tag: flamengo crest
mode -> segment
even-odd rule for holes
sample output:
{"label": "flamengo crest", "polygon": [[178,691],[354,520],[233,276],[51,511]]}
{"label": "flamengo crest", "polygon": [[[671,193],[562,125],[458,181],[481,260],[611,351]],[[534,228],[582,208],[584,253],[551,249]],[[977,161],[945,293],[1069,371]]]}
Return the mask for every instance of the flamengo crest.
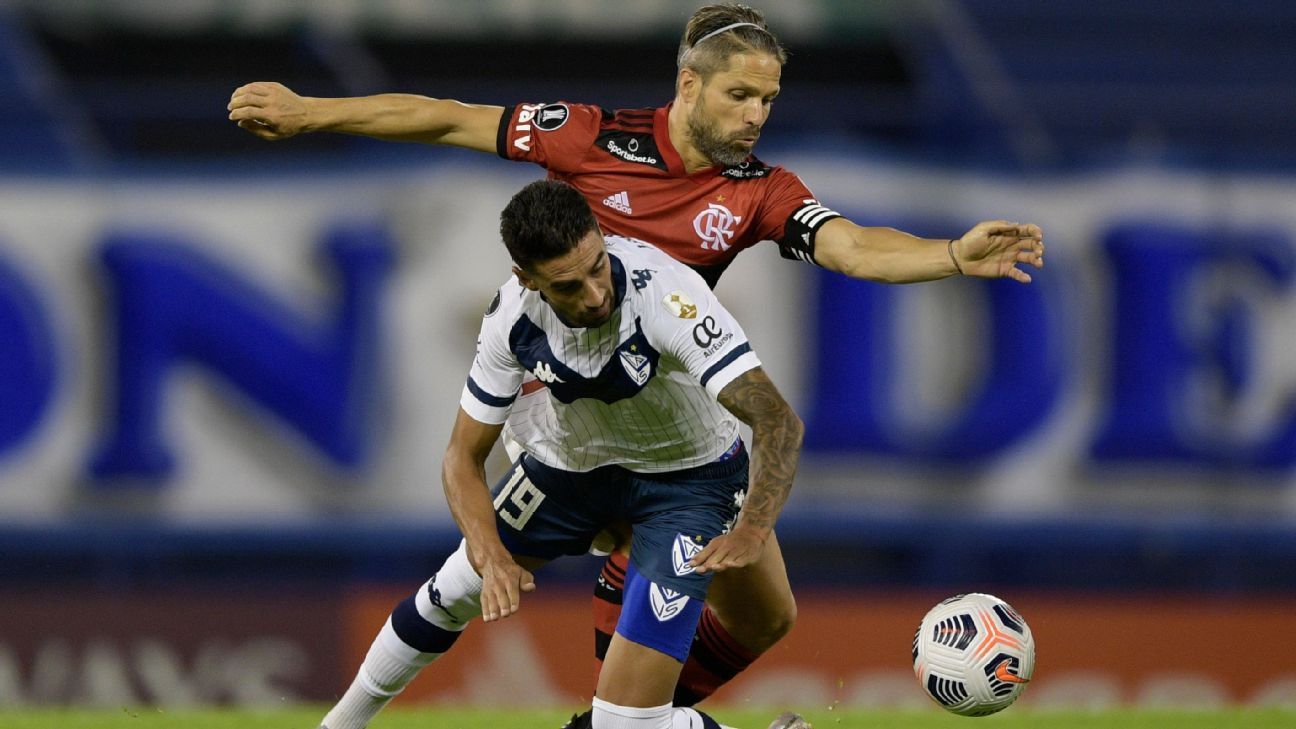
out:
{"label": "flamengo crest", "polygon": [[696,216],[693,222],[694,229],[702,242],[702,248],[713,250],[727,250],[731,247],[729,242],[735,235],[734,226],[742,221],[742,216],[735,216],[729,209],[722,205],[710,202],[707,209],[703,210]]}

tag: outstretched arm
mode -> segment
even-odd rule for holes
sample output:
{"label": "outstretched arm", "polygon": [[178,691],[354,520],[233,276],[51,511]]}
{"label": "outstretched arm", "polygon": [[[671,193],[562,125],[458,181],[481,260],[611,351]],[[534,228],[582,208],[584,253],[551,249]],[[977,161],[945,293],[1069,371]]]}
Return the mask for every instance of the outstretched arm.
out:
{"label": "outstretched arm", "polygon": [[792,487],[804,431],[804,425],[760,367],[756,367],[741,375],[725,386],[719,394],[719,402],[739,419],[751,427],[753,439],[748,492],[734,527],[729,533],[715,538],[691,561],[698,572],[717,571],[744,566],[756,560],[769,536]]}
{"label": "outstretched arm", "polygon": [[959,274],[984,278],[1008,277],[1022,283],[1031,283],[1031,275],[1016,265],[1026,264],[1038,269],[1043,267],[1044,246],[1040,226],[1003,221],[990,221],[979,223],[958,239],[923,239],[891,228],[861,227],[844,218],[837,218],[824,224],[815,237],[814,258],[819,265],[852,277],[887,283],[910,283],[935,280]]}
{"label": "outstretched arm", "polygon": [[361,135],[392,141],[406,141],[457,146],[490,153],[496,151],[496,137],[503,112],[503,107],[470,104],[409,94],[385,94],[363,97],[341,98],[302,97],[278,82],[255,82],[240,87],[233,92],[228,107],[230,120],[237,122],[238,126],[268,141],[283,139],[305,132],[326,131]]}
{"label": "outstretched arm", "polygon": [[487,622],[506,617],[519,610],[521,593],[534,591],[534,577],[516,562],[501,542],[496,525],[494,508],[485,479],[485,461],[503,426],[480,423],[460,408],[443,462],[443,482],[449,508],[466,540],[470,562],[483,580],[481,599],[483,621]]}

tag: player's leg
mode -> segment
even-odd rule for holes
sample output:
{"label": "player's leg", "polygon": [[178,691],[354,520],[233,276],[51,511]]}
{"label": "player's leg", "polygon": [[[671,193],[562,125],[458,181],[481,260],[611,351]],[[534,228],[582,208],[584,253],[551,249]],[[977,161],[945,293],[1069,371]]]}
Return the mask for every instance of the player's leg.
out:
{"label": "player's leg", "polygon": [[[741,570],[720,572],[707,597],[707,604],[700,618],[690,654],[681,674],[673,703],[680,706],[691,706],[709,696],[748,667],[752,662],[789,632],[796,619],[796,606],[778,543],[775,536],[769,542],[757,563]],[[623,593],[622,585],[629,557],[625,538],[620,538],[620,548],[608,557],[595,589],[592,604],[595,627],[596,676],[604,658],[621,612]]]}
{"label": "player's leg", "polygon": [[[643,704],[656,700],[647,697],[663,689],[667,695],[673,686],[672,676],[678,675],[680,665],[677,659],[630,641],[618,634],[614,636],[609,646],[607,669],[604,673],[610,683],[638,689],[629,693],[635,696],[617,696],[610,686],[600,686],[598,695],[594,697],[590,726],[594,729],[727,729],[701,711],[685,707],[674,707],[667,703],[648,706]],[[626,671],[617,670],[624,667],[630,669]]]}
{"label": "player's leg", "polygon": [[591,602],[591,610],[594,626],[594,684],[597,685],[599,674],[622,610],[625,576],[629,561],[630,530],[628,526],[607,530],[617,544],[608,554],[595,585]]}
{"label": "player's leg", "polygon": [[589,726],[601,729],[722,729],[715,721],[695,709],[671,707],[670,700],[700,609],[701,602],[648,580],[631,565],[627,573],[624,617],[609,644],[604,669],[600,675]]}
{"label": "player's leg", "polygon": [[[682,654],[687,661],[678,676],[675,697],[679,697],[680,687],[689,685],[685,673],[696,672],[691,681],[709,693],[724,682],[723,678],[714,677],[720,660],[709,658],[699,659],[699,655],[710,656],[719,651],[714,645],[724,637],[723,628],[707,628],[700,624],[695,628],[697,637],[693,638],[688,654]],[[621,636],[613,625],[609,630],[608,642],[600,643],[604,653],[599,658],[611,658],[627,651],[626,663],[647,672],[654,658],[660,663],[660,652],[655,656],[643,653],[650,650]],[[605,691],[611,690],[601,686],[595,704],[595,711],[572,717],[568,729],[589,729],[595,725],[592,713],[600,711],[617,713],[617,720],[628,719],[637,720],[642,719],[643,710],[605,702]],[[670,717],[674,724],[661,724],[686,729],[711,728],[718,725],[704,713],[689,709],[677,699],[672,702]],[[599,677],[600,686],[607,680],[608,685],[651,686],[653,682],[633,673],[618,675],[616,667],[602,673]],[[775,552],[779,546],[771,542],[774,547],[776,559],[763,559],[767,566],[779,569],[779,574],[771,577],[749,576],[768,585],[784,584],[787,597],[791,602],[791,589],[787,585],[787,578],[781,569],[781,555]],[[810,724],[795,713],[785,713],[769,725],[771,729],[809,729]],[[740,606],[731,606],[730,602],[740,599],[737,595],[742,595],[747,585],[739,584],[730,593],[735,596],[723,598],[722,603],[731,610],[726,613],[735,618],[748,613]],[[762,585],[752,591],[768,604],[780,602],[778,595],[764,594]],[[653,698],[642,695],[615,695],[623,700],[633,700],[642,703]],[[702,619],[716,620],[707,605],[702,612]],[[618,616],[623,602],[623,590],[618,590],[617,600]],[[658,719],[665,714],[665,707],[656,707],[654,710]],[[717,584],[724,572],[718,574],[712,583],[712,590]],[[729,651],[744,650],[739,647],[731,647]],[[627,610],[634,612],[636,607],[632,604]],[[634,572],[627,559],[626,568]],[[621,572],[622,578],[619,582],[625,581],[625,572]],[[766,636],[771,645],[775,638]],[[662,672],[660,666],[652,671]]]}
{"label": "player's leg", "polygon": [[[448,650],[470,620],[480,615],[481,580],[468,559],[466,544],[462,544],[430,581],[395,609],[375,639],[353,683],[322,724],[329,729],[361,729],[426,666]],[[530,571],[563,554],[583,554],[606,515],[595,488],[584,481],[586,474],[572,474],[552,469],[527,457],[518,461],[492,488],[497,526],[502,541],[518,563]]]}
{"label": "player's leg", "polygon": [[[349,688],[325,717],[321,726],[330,729],[361,729],[413,680],[418,673],[450,649],[471,620],[480,615],[481,578],[470,564],[465,543],[461,541],[459,548],[448,558],[436,574],[410,596],[396,606],[374,640]],[[546,560],[517,556],[517,561],[527,570],[534,570],[543,565]]]}
{"label": "player's leg", "polygon": [[[712,574],[697,574],[687,562],[706,542],[722,533],[736,518],[746,484],[746,454],[740,453],[708,465],[667,474],[637,474],[631,477],[625,512],[633,527],[631,559],[626,569],[621,613],[598,680],[591,722],[593,729],[669,729],[677,718],[681,722],[704,721],[696,710],[672,707],[671,700],[678,677],[693,640]],[[717,726],[707,718],[703,726]]]}
{"label": "player's leg", "polygon": [[772,534],[759,559],[745,568],[717,573],[708,592],[706,609],[702,614],[688,658],[680,676],[673,702],[679,706],[691,706],[709,696],[744,670],[790,631],[796,619],[796,605],[776,536]]}

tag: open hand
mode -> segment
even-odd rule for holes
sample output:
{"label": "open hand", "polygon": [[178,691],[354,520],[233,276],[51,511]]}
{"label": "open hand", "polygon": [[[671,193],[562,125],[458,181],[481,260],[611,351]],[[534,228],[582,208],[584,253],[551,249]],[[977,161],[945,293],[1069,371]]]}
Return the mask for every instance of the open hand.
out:
{"label": "open hand", "polygon": [[980,222],[960,238],[954,241],[951,250],[964,275],[986,278],[1008,277],[1022,283],[1030,283],[1032,279],[1029,273],[1017,267],[1018,263],[1030,265],[1038,269],[1043,267],[1044,246],[1040,227],[1033,224],[1022,224],[1006,221]]}
{"label": "open hand", "polygon": [[703,550],[693,557],[690,561],[696,572],[702,574],[744,567],[758,560],[770,532],[740,525],[729,532],[712,539]]}

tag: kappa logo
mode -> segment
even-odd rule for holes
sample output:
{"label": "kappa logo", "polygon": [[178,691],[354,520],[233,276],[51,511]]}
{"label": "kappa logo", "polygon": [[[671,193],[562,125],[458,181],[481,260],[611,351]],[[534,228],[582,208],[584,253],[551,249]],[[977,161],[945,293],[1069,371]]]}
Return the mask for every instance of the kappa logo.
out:
{"label": "kappa logo", "polygon": [[602,202],[605,205],[626,215],[632,215],[633,211],[630,202],[629,196],[627,191],[621,191],[605,198]]}
{"label": "kappa logo", "polygon": [[549,384],[556,382],[561,383],[566,382],[555,374],[548,363],[538,361],[532,372],[536,379],[544,383]]}
{"label": "kappa logo", "polygon": [[641,290],[646,287],[656,271],[653,269],[637,269],[632,272],[631,281],[636,291]]}
{"label": "kappa logo", "polygon": [[651,583],[650,600],[654,613],[659,622],[666,622],[678,616],[688,604],[690,598],[683,593]]}
{"label": "kappa logo", "polygon": [[442,611],[453,620],[458,620],[458,618],[446,608],[443,602],[440,591],[435,584],[436,577],[434,575],[428,584],[428,593],[430,602],[436,607]]}
{"label": "kappa logo", "polygon": [[706,209],[702,211],[694,218],[693,225],[696,233],[702,241],[701,248],[720,251],[728,250],[731,246],[730,241],[735,235],[734,226],[742,221],[742,216],[735,216],[729,209],[722,205],[711,202]]}
{"label": "kappa logo", "polygon": [[676,576],[685,576],[693,573],[695,568],[688,562],[695,556],[702,551],[703,547],[690,538],[683,534],[678,534],[672,548],[672,565]]}
{"label": "kappa logo", "polygon": [[646,385],[651,376],[651,364],[649,359],[645,356],[627,351],[620,351],[619,356],[623,368],[635,383],[640,386]]}

